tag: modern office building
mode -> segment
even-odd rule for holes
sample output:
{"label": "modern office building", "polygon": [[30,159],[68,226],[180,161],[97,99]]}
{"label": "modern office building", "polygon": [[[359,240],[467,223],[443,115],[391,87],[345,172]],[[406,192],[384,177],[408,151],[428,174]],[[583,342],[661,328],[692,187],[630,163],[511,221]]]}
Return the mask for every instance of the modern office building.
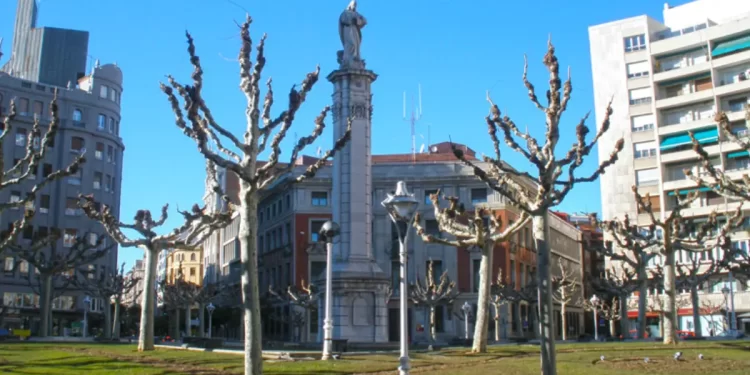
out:
{"label": "modern office building", "polygon": [[[59,251],[69,249],[77,237],[87,235],[91,242],[105,233],[100,224],[88,219],[77,206],[78,194],[93,194],[96,200],[110,207],[115,216],[119,215],[124,144],[119,134],[121,94],[123,90],[123,73],[116,65],[95,63],[88,74],[76,77],[85,67],[76,62],[85,60],[87,53],[86,38],[80,36],[77,31],[47,28],[37,29],[35,3],[29,0],[19,0],[12,54],[0,75],[0,113],[7,115],[11,100],[15,100],[17,115],[12,125],[13,134],[4,139],[3,156],[6,161],[19,160],[24,155],[33,122],[37,118],[44,129],[50,122],[49,104],[56,94],[59,111],[60,126],[48,155],[28,180],[0,192],[0,201],[19,200],[36,182],[53,171],[66,168],[77,156],[86,151],[87,161],[76,175],[55,181],[40,190],[32,208],[37,210],[30,229],[58,228],[65,234],[56,246]],[[4,272],[0,274],[0,290],[5,307],[12,307],[12,311],[5,319],[5,326],[30,328],[33,335],[38,327],[39,297],[29,285],[28,279],[36,280],[33,267],[23,261],[14,269],[15,259],[7,256],[3,262]],[[58,291],[53,303],[53,334],[62,335],[73,324],[80,322],[85,308],[98,312],[104,305],[100,300],[93,300],[90,305],[85,304],[82,292],[74,290]],[[117,270],[117,244],[109,253],[88,267],[99,273]],[[0,227],[5,228],[20,217],[22,210],[8,209],[0,214]],[[24,231],[18,241],[30,241],[32,231]],[[72,276],[72,271],[58,278]],[[112,244],[107,237],[107,245]]]}
{"label": "modern office building", "polygon": [[[424,229],[435,234],[438,228],[428,196],[439,189],[447,195],[459,197],[468,210],[481,204],[501,216],[505,225],[518,217],[519,213],[497,194],[473,176],[471,169],[456,161],[447,142],[430,146],[429,153],[372,155],[373,190],[372,195],[372,257],[391,280],[394,290],[388,302],[388,341],[399,340],[398,289],[399,269],[397,233],[380,202],[395,188],[397,181],[405,180],[408,188],[420,202],[419,211]],[[324,288],[325,250],[317,235],[322,224],[332,218],[332,165],[324,166],[313,178],[301,183],[292,183],[292,176],[301,173],[318,159],[302,156],[291,174],[282,178],[265,194],[259,206],[258,251],[260,290],[265,292],[270,286],[283,291],[289,286],[311,281],[320,288]],[[466,300],[476,308],[480,252],[426,243],[413,234],[409,244],[409,280],[424,279],[428,262],[432,261],[436,275],[446,270],[461,294],[453,304],[436,309],[436,327],[441,341],[464,336],[464,325],[460,308]],[[238,220],[214,235],[204,243],[204,262],[206,283],[238,284],[241,276],[240,249],[237,235],[239,224]],[[528,284],[534,276],[537,256],[532,248],[531,225],[516,234],[512,241],[498,245],[494,251],[493,282],[499,269],[518,286]],[[550,215],[551,240],[554,264],[566,260],[579,267],[581,252],[581,233],[574,225],[555,215]],[[534,316],[526,302],[504,307],[501,320],[501,337],[532,337],[534,333]],[[286,317],[289,313],[289,305],[277,303],[263,319],[264,339],[278,340],[291,338],[291,329],[280,319],[271,320],[269,316]],[[410,333],[414,340],[427,341],[429,332],[427,309],[410,303]],[[322,341],[322,308],[308,313],[308,324],[301,338]],[[583,332],[583,309],[574,303],[567,311],[572,338]],[[234,174],[226,173],[227,190],[232,191],[237,182]],[[234,327],[232,331],[221,331],[229,337],[241,337],[241,327]],[[469,157],[474,157],[474,151],[461,145]],[[559,267],[553,266],[553,274],[559,273]],[[207,194],[207,203],[216,201]],[[362,337],[360,342],[374,339]],[[495,333],[491,323],[491,337]]]}
{"label": "modern office building", "polygon": [[[597,122],[601,123],[607,103],[611,98],[613,110],[610,129],[599,143],[599,156],[602,160],[608,157],[618,139],[623,136],[627,145],[620,154],[620,160],[601,177],[603,219],[622,218],[625,213],[637,219],[639,224],[648,224],[648,217],[638,211],[630,186],[636,185],[641,194],[649,193],[652,206],[660,215],[667,215],[676,204],[676,198],[696,189],[695,183],[685,177],[683,169],[691,169],[697,176],[703,172],[696,154],[692,150],[688,131],[692,131],[713,158],[713,163],[733,177],[740,178],[750,167],[750,157],[722,135],[713,118],[718,111],[726,112],[732,124],[732,131],[743,136],[747,134],[747,110],[750,96],[750,2],[742,0],[698,0],[674,7],[664,4],[663,23],[644,15],[589,27],[589,36]],[[732,302],[727,300],[721,290],[727,287],[733,290],[739,330],[750,331],[750,285],[735,280],[730,283],[725,274],[702,287],[701,303],[721,306],[725,311]],[[736,209],[738,202],[729,201],[701,187],[700,198],[682,213],[700,223],[714,210],[723,211]],[[678,311],[681,330],[692,330],[693,322],[689,306]],[[708,316],[702,326],[705,334],[711,326],[717,334],[727,326],[713,323]],[[748,249],[748,232],[735,235],[736,247]],[[677,262],[686,262],[690,254],[680,253]],[[707,259],[711,254],[696,254]]]}

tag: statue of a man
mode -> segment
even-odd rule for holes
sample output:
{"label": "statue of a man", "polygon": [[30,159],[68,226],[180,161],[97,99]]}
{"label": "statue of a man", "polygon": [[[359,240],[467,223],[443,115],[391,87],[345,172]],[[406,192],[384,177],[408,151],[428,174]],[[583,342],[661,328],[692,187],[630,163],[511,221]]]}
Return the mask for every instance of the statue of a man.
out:
{"label": "statue of a man", "polygon": [[366,24],[366,19],[356,11],[356,0],[352,0],[346,9],[341,13],[339,20],[339,34],[343,46],[343,50],[339,61],[342,66],[348,66],[354,62],[361,62],[360,52],[361,38],[361,30]]}

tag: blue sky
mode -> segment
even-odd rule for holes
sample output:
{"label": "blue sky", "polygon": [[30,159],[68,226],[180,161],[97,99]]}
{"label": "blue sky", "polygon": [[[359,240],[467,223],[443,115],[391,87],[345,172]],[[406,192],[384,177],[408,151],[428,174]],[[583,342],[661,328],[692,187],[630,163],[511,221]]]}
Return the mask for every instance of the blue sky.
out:
{"label": "blue sky", "polygon": [[[219,122],[239,135],[244,129],[244,98],[238,90],[238,23],[248,11],[254,20],[251,30],[254,41],[267,32],[265,77],[273,77],[278,104],[285,103],[286,91],[320,63],[323,78],[336,67],[336,52],[340,47],[336,21],[349,0],[302,1],[190,0],[130,1],[42,0],[37,25],[88,30],[90,58],[119,65],[124,73],[121,132],[125,145],[121,216],[124,221],[131,219],[137,209],[147,208],[157,212],[164,203],[171,203],[170,219],[164,227],[170,230],[181,223],[174,208],[188,208],[203,197],[204,163],[193,142],[175,128],[172,112],[157,85],[168,73],[187,83],[191,69],[187,56],[184,30],[192,32],[205,70],[204,96]],[[432,144],[451,139],[491,155],[492,148],[483,119],[488,110],[484,92],[490,88],[495,102],[519,124],[538,136],[543,136],[544,118],[528,101],[521,79],[524,52],[529,55],[530,77],[542,98],[547,79],[541,60],[545,52],[547,36],[551,33],[561,65],[572,67],[574,94],[562,123],[560,147],[573,143],[575,124],[593,105],[587,28],[591,25],[644,14],[660,19],[664,1],[640,0],[607,3],[591,0],[561,1],[540,0],[533,2],[486,0],[359,0],[358,9],[369,21],[363,32],[362,56],[379,77],[374,84],[373,149],[375,153],[409,153],[411,146],[409,126],[402,119],[403,92],[415,95],[421,82],[423,119],[415,131],[426,138],[429,123]],[[312,129],[312,119],[330,100],[331,84],[321,78],[299,114],[281,155],[288,158],[294,133],[306,136]],[[594,183],[576,187],[559,208],[568,212],[600,210],[599,185]],[[0,37],[5,37],[4,50],[7,60],[13,31],[15,0],[0,0]],[[143,253],[136,249],[120,249],[120,259],[129,268]],[[506,148],[502,157],[521,170],[530,166]],[[333,143],[329,130],[307,153],[313,156],[318,145],[325,149]],[[582,170],[591,171],[598,164],[595,151]],[[591,116],[589,127],[597,127]],[[418,134],[417,147],[424,142]],[[671,1],[676,6],[687,1]]]}

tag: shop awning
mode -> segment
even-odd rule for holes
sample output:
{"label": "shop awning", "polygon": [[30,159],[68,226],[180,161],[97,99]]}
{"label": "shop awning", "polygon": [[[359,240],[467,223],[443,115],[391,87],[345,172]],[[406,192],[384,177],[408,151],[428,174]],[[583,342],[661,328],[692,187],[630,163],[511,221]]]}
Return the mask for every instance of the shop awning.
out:
{"label": "shop awning", "polygon": [[750,49],[750,34],[745,36],[726,41],[717,43],[716,44],[712,51],[712,56],[716,57],[747,49]]}
{"label": "shop awning", "polygon": [[[663,138],[660,144],[660,149],[663,151],[672,149],[678,147],[691,144],[692,142],[688,133],[686,132],[667,136]],[[704,144],[714,142],[718,140],[718,130],[714,125],[713,127],[700,129],[693,132],[695,138],[700,144]]]}

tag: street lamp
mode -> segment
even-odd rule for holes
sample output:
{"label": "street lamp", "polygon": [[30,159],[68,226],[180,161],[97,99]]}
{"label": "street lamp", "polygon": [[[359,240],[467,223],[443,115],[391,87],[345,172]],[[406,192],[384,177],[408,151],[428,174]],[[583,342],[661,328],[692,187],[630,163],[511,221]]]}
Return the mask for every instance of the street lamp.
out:
{"label": "street lamp", "polygon": [[88,310],[91,302],[91,298],[89,296],[85,296],[84,301],[83,299],[84,305],[84,323],[82,336],[85,338],[87,337],[88,326],[87,315]]}
{"label": "street lamp", "polygon": [[209,316],[208,329],[208,338],[212,338],[212,314],[215,310],[215,306],[211,303],[209,303],[206,307]]}
{"label": "street lamp", "polygon": [[[418,200],[415,199],[413,194],[409,193],[405,181],[398,181],[395,193],[387,195],[386,199],[381,203],[387,211],[397,230],[399,239],[400,273],[400,355],[399,375],[405,375],[409,374],[410,366],[408,352],[408,325],[407,315],[408,311],[407,272],[407,243],[412,223],[419,204]],[[402,230],[400,224],[405,224],[403,231]]]}
{"label": "street lamp", "polygon": [[465,339],[469,341],[469,318],[470,314],[472,311],[472,306],[467,302],[469,301],[465,301],[461,308],[464,314],[465,330]]}
{"label": "street lamp", "polygon": [[593,307],[594,320],[595,340],[596,341],[598,341],[598,307],[600,300],[595,294],[591,297],[590,301]]}
{"label": "street lamp", "polygon": [[325,315],[323,328],[324,330],[324,339],[322,360],[329,360],[332,356],[332,335],[333,331],[332,310],[332,263],[333,239],[340,234],[340,225],[330,220],[324,223],[319,231],[320,239],[326,242],[326,281],[325,304]]}

